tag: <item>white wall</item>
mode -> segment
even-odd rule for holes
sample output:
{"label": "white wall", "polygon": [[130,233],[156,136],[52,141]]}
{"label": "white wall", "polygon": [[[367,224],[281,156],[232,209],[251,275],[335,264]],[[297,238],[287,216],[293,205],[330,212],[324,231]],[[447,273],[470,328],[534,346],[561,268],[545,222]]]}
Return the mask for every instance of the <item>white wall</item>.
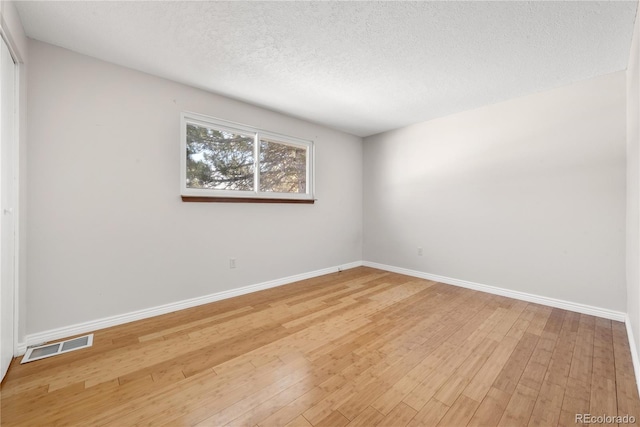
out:
{"label": "white wall", "polygon": [[[626,311],[625,293],[625,72],[619,72],[557,89],[488,106],[365,138],[364,145],[364,259],[368,261],[618,311]],[[424,247],[424,256],[417,256],[417,247]]]}
{"label": "white wall", "polygon": [[27,228],[27,199],[26,195],[27,161],[26,157],[27,145],[27,74],[28,40],[25,34],[18,14],[12,1],[0,1],[0,22],[13,53],[17,55],[19,86],[18,104],[19,108],[19,125],[18,129],[19,143],[19,184],[18,229],[19,236],[18,269],[18,316],[17,335],[16,339],[20,342],[24,340],[26,329],[27,300],[26,296],[27,268],[26,244]]}
{"label": "white wall", "polygon": [[[361,260],[362,252],[362,142],[360,138],[101,61],[40,42],[29,41],[29,159],[28,313],[27,332],[31,334],[69,325]],[[316,205],[271,204],[182,203],[179,194],[179,112],[191,111],[316,141]],[[237,258],[237,269],[229,270],[229,257]]]}
{"label": "white wall", "polygon": [[[640,20],[638,14],[636,18],[627,74],[627,222],[627,299],[626,309],[629,317],[629,325],[633,334],[633,341],[636,345],[635,357],[640,351],[640,322],[640,87],[639,83],[640,77]],[[640,375],[637,357],[634,359],[636,375]]]}

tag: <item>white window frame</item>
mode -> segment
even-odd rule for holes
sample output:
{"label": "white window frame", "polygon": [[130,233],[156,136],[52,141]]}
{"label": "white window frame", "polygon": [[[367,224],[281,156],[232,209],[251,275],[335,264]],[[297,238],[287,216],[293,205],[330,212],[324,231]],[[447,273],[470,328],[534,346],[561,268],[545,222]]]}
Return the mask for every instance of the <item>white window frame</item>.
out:
{"label": "white window frame", "polygon": [[[180,191],[182,196],[221,198],[283,199],[296,200],[314,200],[314,145],[313,141],[288,136],[250,126],[191,112],[182,112],[181,117]],[[253,191],[241,190],[224,190],[187,188],[187,124],[190,124],[247,135],[254,135],[254,187]],[[306,193],[293,193],[265,192],[259,191],[260,187],[260,139],[266,139],[278,143],[306,149]]]}

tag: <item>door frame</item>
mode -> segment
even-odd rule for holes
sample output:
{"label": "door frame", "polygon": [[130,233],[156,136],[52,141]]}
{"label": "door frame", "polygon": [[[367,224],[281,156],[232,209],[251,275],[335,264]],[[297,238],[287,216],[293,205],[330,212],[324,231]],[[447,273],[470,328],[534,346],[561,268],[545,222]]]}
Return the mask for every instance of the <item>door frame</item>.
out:
{"label": "door frame", "polygon": [[20,307],[19,301],[20,301],[20,229],[21,223],[20,219],[21,215],[20,204],[20,187],[19,183],[20,177],[20,138],[21,140],[20,115],[21,108],[20,95],[21,73],[24,66],[24,63],[9,32],[7,31],[8,27],[3,17],[0,20],[0,36],[6,45],[13,60],[15,69],[14,86],[14,112],[13,116],[14,134],[13,141],[11,141],[12,147],[13,188],[14,222],[14,265],[13,286],[14,290],[13,329],[13,347],[12,349],[13,357],[19,356]]}

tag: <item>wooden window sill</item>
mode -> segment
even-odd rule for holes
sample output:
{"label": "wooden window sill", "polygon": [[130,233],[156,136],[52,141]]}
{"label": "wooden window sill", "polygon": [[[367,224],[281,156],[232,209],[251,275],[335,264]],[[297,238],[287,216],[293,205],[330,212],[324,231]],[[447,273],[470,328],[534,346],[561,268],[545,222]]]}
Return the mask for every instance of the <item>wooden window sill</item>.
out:
{"label": "wooden window sill", "polygon": [[274,198],[264,198],[242,197],[219,197],[187,196],[181,196],[183,202],[194,202],[217,203],[276,203],[299,204],[315,204],[315,199],[296,199]]}

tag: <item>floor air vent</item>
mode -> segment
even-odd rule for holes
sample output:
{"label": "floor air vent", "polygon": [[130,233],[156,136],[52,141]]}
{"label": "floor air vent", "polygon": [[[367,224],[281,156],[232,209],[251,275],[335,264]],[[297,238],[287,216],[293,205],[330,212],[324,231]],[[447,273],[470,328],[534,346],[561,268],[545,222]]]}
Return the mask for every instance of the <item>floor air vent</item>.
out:
{"label": "floor air vent", "polygon": [[20,364],[22,364],[46,358],[92,346],[93,338],[93,333],[85,336],[79,337],[64,341],[52,344],[47,344],[27,349],[27,351]]}

